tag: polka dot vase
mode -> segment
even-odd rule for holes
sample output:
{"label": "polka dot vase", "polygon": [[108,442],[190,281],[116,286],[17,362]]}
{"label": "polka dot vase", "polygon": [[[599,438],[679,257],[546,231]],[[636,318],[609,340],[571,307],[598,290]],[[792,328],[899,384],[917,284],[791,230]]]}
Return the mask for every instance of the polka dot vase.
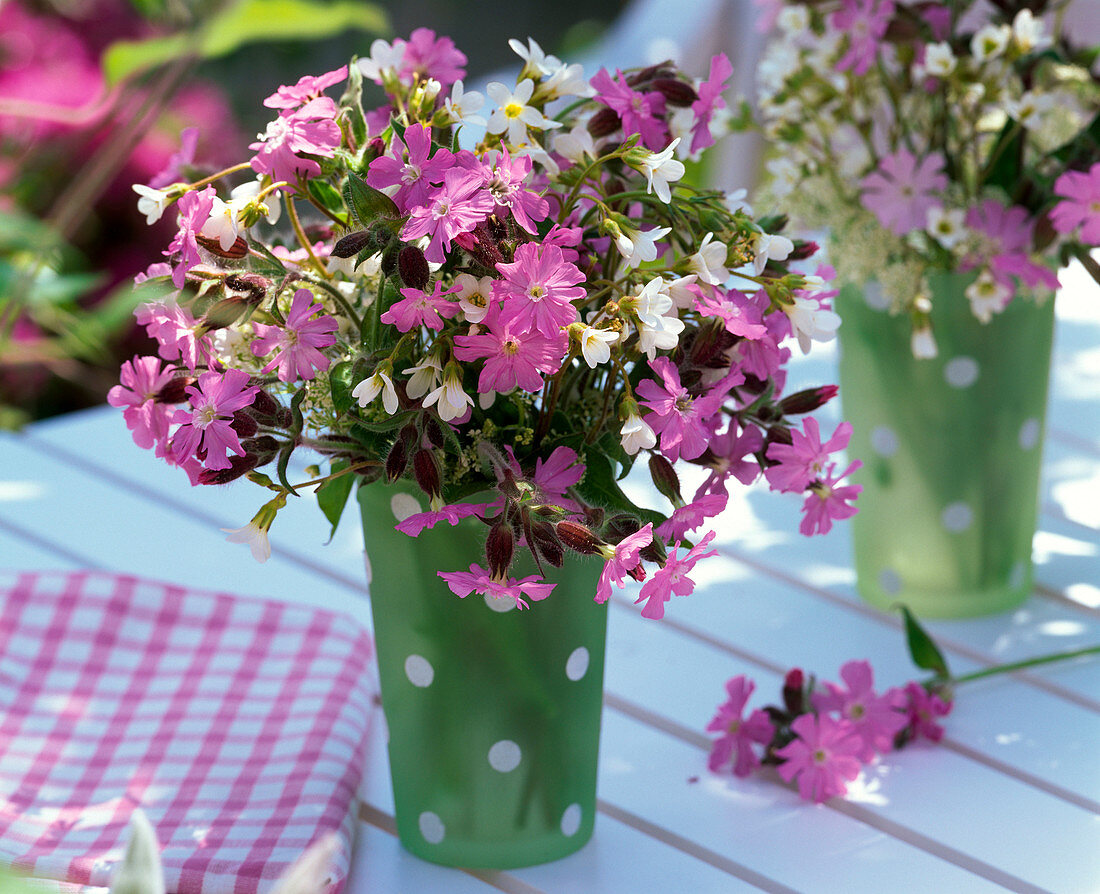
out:
{"label": "polka dot vase", "polygon": [[[567,560],[564,569],[545,568],[556,586],[550,597],[522,611],[475,593],[460,600],[436,574],[441,570],[467,570],[472,563],[484,564],[485,525],[471,518],[454,527],[443,523],[413,539],[393,530],[397,520],[425,508],[423,495],[374,483],[359,489],[383,705],[399,838],[407,851],[432,862],[469,868],[508,869],[559,859],[581,848],[593,833],[607,615],[607,606],[592,601],[601,563]],[[536,572],[518,561],[512,572],[518,577]]]}
{"label": "polka dot vase", "polygon": [[990,614],[1015,607],[1026,599],[1032,587],[1031,545],[1037,522],[1040,460],[1053,332],[1053,300],[1041,304],[1020,295],[986,325],[973,318],[964,291],[975,275],[943,273],[932,277],[932,322],[939,355],[930,359],[914,359],[910,349],[911,324],[907,315],[892,315],[858,289],[846,285],[835,302],[842,319],[840,375],[842,414],[854,427],[848,455],[865,463],[854,479],[864,487],[852,525],[859,594],[867,601],[886,610],[900,602],[924,617],[963,617]]}

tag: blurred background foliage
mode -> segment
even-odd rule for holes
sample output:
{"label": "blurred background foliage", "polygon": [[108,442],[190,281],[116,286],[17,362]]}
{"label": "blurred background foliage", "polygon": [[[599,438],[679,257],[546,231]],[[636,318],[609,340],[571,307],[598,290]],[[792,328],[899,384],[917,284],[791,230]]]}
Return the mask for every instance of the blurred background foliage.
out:
{"label": "blurred background foliage", "polygon": [[337,68],[354,55],[367,55],[375,37],[406,36],[421,25],[450,36],[469,58],[467,83],[500,70],[519,66],[506,40],[531,36],[564,59],[597,39],[626,4],[621,0],[557,0],[550,16],[544,4],[480,0],[476,5],[460,0],[115,0],[0,0],[0,428],[15,428],[33,420],[100,403],[116,380],[120,362],[150,348],[132,322],[132,278],[160,257],[175,231],[172,213],[150,228],[137,211],[133,183],[162,186],[180,179],[193,180],[250,156],[247,146],[274,115],[261,102],[278,85]]}

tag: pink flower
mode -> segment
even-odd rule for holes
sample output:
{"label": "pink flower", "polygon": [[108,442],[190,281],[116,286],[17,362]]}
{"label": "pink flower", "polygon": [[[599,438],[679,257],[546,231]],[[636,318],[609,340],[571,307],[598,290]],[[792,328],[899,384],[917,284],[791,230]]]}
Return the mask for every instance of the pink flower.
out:
{"label": "pink flower", "polygon": [[878,169],[861,180],[861,200],[864,206],[876,216],[883,227],[900,236],[925,227],[929,210],[941,203],[933,194],[945,190],[948,180],[943,172],[944,158],[940,152],[931,152],[918,163],[916,156],[903,148],[881,160]]}
{"label": "pink flower", "polygon": [[762,450],[765,438],[759,429],[750,425],[738,434],[736,421],[731,421],[725,432],[712,437],[708,444],[710,457],[705,465],[712,471],[700,486],[695,495],[696,500],[705,493],[726,493],[726,479],[731,475],[743,484],[749,485],[760,475],[760,464],[754,459],[744,459]]}
{"label": "pink flower", "polygon": [[476,335],[454,337],[456,359],[465,361],[485,358],[485,362],[478,383],[478,392],[487,393],[493,391],[505,393],[517,387],[532,393],[541,390],[543,383],[542,374],[553,374],[560,368],[562,360],[568,351],[568,338],[564,335],[549,339],[536,330],[525,331],[513,322],[503,322],[498,309],[494,308],[482,323],[486,331]]}
{"label": "pink flower", "polygon": [[528,156],[511,157],[506,147],[490,166],[479,162],[471,170],[481,180],[481,186],[489,191],[496,203],[495,213],[503,219],[507,211],[511,211],[514,218],[524,230],[533,235],[538,233],[534,222],[545,219],[549,211],[549,201],[524,187],[532,169],[532,159]]}
{"label": "pink flower", "polygon": [[597,90],[596,100],[614,110],[621,120],[624,135],[629,136],[636,133],[640,135],[642,144],[654,151],[661,151],[669,142],[667,129],[664,122],[665,102],[663,95],[658,92],[640,93],[629,87],[621,71],[617,71],[614,81],[606,70],[601,68],[589,83]]}
{"label": "pink flower", "polygon": [[341,141],[341,131],[335,119],[338,108],[330,97],[320,97],[310,101],[294,112],[285,112],[269,124],[260,141],[250,144],[249,148],[259,150],[251,161],[251,166],[257,173],[270,175],[273,180],[294,182],[299,175],[307,178],[320,174],[320,166],[315,160],[301,156],[306,154],[332,158]]}
{"label": "pink flower", "polygon": [[690,460],[699,456],[706,450],[709,433],[707,423],[720,409],[727,396],[732,379],[728,376],[705,395],[693,398],[681,383],[678,370],[666,357],[658,356],[648,365],[660,376],[661,384],[651,379],[645,379],[636,387],[637,394],[644,398],[640,403],[654,412],[645,419],[660,437],[660,451],[674,461],[682,457]]}
{"label": "pink flower", "polygon": [[940,741],[945,733],[943,727],[936,722],[936,718],[946,716],[952,710],[952,702],[946,702],[938,695],[925,689],[919,682],[911,681],[905,686],[904,695],[907,699],[908,725],[914,739],[923,737],[935,742]]}
{"label": "pink flower", "polygon": [[611,582],[622,590],[627,574],[638,580],[644,579],[644,570],[640,567],[639,552],[652,542],[652,523],[647,523],[643,528],[611,547],[606,547],[602,554],[606,561],[597,586],[595,601],[601,604],[607,601],[611,594]]}
{"label": "pink flower", "polygon": [[709,295],[700,294],[695,300],[695,307],[703,317],[716,317],[722,320],[725,328],[731,334],[752,340],[761,338],[768,333],[759,308],[742,293],[734,289],[724,294],[718,289],[714,288]]}
{"label": "pink flower", "polygon": [[706,731],[721,733],[720,737],[713,742],[707,765],[711,771],[718,773],[736,752],[733,767],[734,776],[746,778],[762,763],[752,743],[767,745],[775,734],[773,726],[765,711],[755,709],[747,719],[743,717],[744,709],[755,687],[743,674],[727,680],[726,689],[730,699],[719,707],[714,717],[706,727]]}
{"label": "pink flower", "polygon": [[654,573],[653,577],[644,583],[635,604],[646,601],[646,605],[642,609],[641,616],[648,619],[662,619],[664,614],[664,603],[669,601],[673,593],[679,596],[690,595],[694,589],[694,582],[687,576],[700,559],[716,555],[718,550],[704,551],[717,534],[711,530],[681,558],[676,557],[681,543],[676,543],[663,566]]}
{"label": "pink flower", "polygon": [[854,780],[860,772],[860,762],[857,756],[860,749],[860,738],[853,734],[847,721],[834,720],[827,715],[802,714],[792,722],[791,729],[799,737],[774,753],[785,761],[777,767],[780,777],[789,782],[797,776],[799,793],[802,798],[820,803],[847,792],[846,781]]}
{"label": "pink flower", "polygon": [[1069,233],[1080,226],[1080,241],[1092,246],[1100,245],[1100,162],[1092,165],[1088,172],[1068,171],[1059,176],[1054,185],[1055,194],[1064,198],[1051,210],[1051,222],[1057,232]]}
{"label": "pink flower", "polygon": [[440,510],[417,513],[409,516],[394,526],[397,530],[412,537],[418,537],[424,530],[432,528],[441,521],[447,521],[452,527],[457,525],[461,519],[474,515],[480,515],[488,508],[489,504],[479,504],[459,503],[442,506]]}
{"label": "pink flower", "polygon": [[881,697],[874,692],[872,670],[868,661],[848,661],[841,667],[840,676],[847,685],[846,690],[831,682],[825,682],[826,692],[813,695],[814,707],[820,712],[836,712],[849,723],[852,732],[860,741],[859,759],[864,762],[872,761],[877,752],[885,753],[892,750],[896,734],[907,725],[905,710],[906,700],[904,693],[898,689],[890,689]]}
{"label": "pink flower", "polygon": [[847,448],[853,427],[847,422],[840,423],[831,438],[823,444],[820,439],[819,426],[816,418],[808,417],[803,420],[804,433],[796,430],[791,431],[792,444],[774,443],[768,447],[767,458],[778,463],[765,469],[765,475],[772,488],[784,492],[801,492],[823,474],[831,453]]}
{"label": "pink flower", "polygon": [[[431,156],[431,130],[429,126],[417,123],[408,127],[405,132],[405,144],[396,134],[393,138],[389,154],[380,156],[370,163],[367,176],[367,184],[380,190],[390,187],[399,187],[391,196],[402,212],[424,204],[428,201],[433,184],[440,184],[444,181],[446,172],[455,165],[455,157],[451,151],[441,147]],[[407,146],[407,158],[403,157]]]}
{"label": "pink flower", "polygon": [[545,463],[537,457],[532,479],[542,489],[545,499],[571,510],[579,511],[579,506],[564,496],[566,490],[579,482],[586,468],[578,462],[578,454],[569,447],[559,446],[550,454]]}
{"label": "pink flower", "polygon": [[529,607],[522,595],[526,595],[533,601],[541,601],[549,596],[555,585],[542,582],[538,577],[533,575],[520,579],[507,578],[503,581],[497,581],[492,578],[488,571],[475,564],[471,564],[469,572],[437,572],[438,576],[444,579],[453,593],[463,598],[475,591],[494,598],[513,599],[517,608],[524,609]]}
{"label": "pink flower", "polygon": [[800,532],[808,537],[815,533],[826,534],[831,528],[833,520],[840,520],[851,517],[859,510],[848,501],[854,501],[862,489],[861,485],[836,486],[839,481],[862,465],[862,461],[856,460],[841,474],[834,476],[829,472],[820,480],[811,484],[802,508],[805,514],[800,525]]}
{"label": "pink flower", "polygon": [[320,97],[325,89],[346,79],[348,74],[348,69],[346,65],[340,68],[318,76],[303,75],[294,86],[280,86],[274,93],[263,100],[263,105],[269,108],[284,109],[293,109]]}
{"label": "pink flower", "polygon": [[229,369],[223,373],[211,371],[200,374],[196,385],[186,388],[192,410],[177,410],[172,421],[181,425],[173,437],[170,451],[176,462],[182,464],[192,457],[199,458],[209,470],[231,468],[226,451],[231,450],[240,455],[245,453],[232,426],[234,413],[252,403],[256,394],[260,389],[256,386],[246,387],[249,377],[243,370]]}
{"label": "pink flower", "polygon": [[382,322],[394,325],[400,332],[407,332],[417,326],[423,326],[438,331],[443,329],[443,316],[452,317],[457,314],[460,305],[456,302],[446,300],[444,296],[458,291],[458,285],[443,292],[442,282],[437,279],[431,294],[416,288],[407,287],[400,289],[404,299],[396,302],[379,317]]}
{"label": "pink flower", "polygon": [[692,130],[693,136],[690,152],[695,153],[714,144],[714,138],[710,131],[710,122],[715,110],[725,106],[722,94],[726,81],[733,75],[733,67],[728,57],[722,52],[711,58],[708,78],[700,84],[697,91],[698,99],[690,105],[696,117]]}
{"label": "pink flower", "polygon": [[161,369],[161,362],[158,358],[135,356],[132,360],[123,362],[120,372],[120,383],[109,390],[107,397],[108,404],[123,409],[123,416],[136,444],[145,450],[167,439],[173,409],[167,405],[155,401],[159,391],[175,377],[171,369]]}
{"label": "pink flower", "polygon": [[154,189],[160,189],[183,179],[182,169],[193,164],[200,134],[199,127],[186,127],[180,131],[180,150],[170,155],[163,168],[154,176],[150,179],[148,185]]}
{"label": "pink flower", "polygon": [[530,242],[518,246],[513,263],[499,262],[496,266],[504,278],[494,283],[493,295],[503,301],[501,319],[522,329],[535,329],[548,338],[558,337],[561,329],[578,320],[578,312],[570,301],[585,297],[584,275],[576,266],[564,260],[561,249],[555,245],[543,246]]}
{"label": "pink flower", "polygon": [[446,172],[443,185],[433,192],[425,205],[414,208],[401,233],[402,241],[412,241],[426,235],[430,235],[431,240],[425,255],[430,262],[442,263],[451,247],[451,240],[461,234],[470,232],[491,213],[494,205],[493,198],[480,188],[477,180],[470,177],[468,171],[452,168]]}
{"label": "pink flower", "polygon": [[836,63],[836,70],[843,71],[851,68],[856,76],[863,76],[875,61],[879,42],[885,34],[894,10],[894,3],[890,0],[842,0],[842,7],[831,15],[830,21],[836,32],[848,36],[849,43],[847,53]]}
{"label": "pink flower", "polygon": [[422,27],[413,31],[408,41],[398,39],[393,42],[394,49],[404,48],[403,61],[398,74],[403,83],[411,84],[415,76],[423,83],[430,78],[436,80],[445,89],[467,75],[464,67],[468,57],[457,49],[452,39],[447,37],[436,38],[435,31]]}
{"label": "pink flower", "polygon": [[[319,349],[335,344],[338,322],[331,316],[323,313],[323,304],[314,301],[314,295],[306,289],[300,289],[295,292],[285,326],[254,324],[254,330],[259,337],[252,342],[251,351],[258,357],[276,349],[280,351],[262,370],[266,374],[278,367],[278,378],[285,382],[314,379],[316,372],[328,369],[331,361]],[[311,319],[316,312],[322,312],[321,316]]]}
{"label": "pink flower", "polygon": [[988,243],[985,254],[989,255],[1027,252],[1031,244],[1034,224],[1027,209],[1021,206],[1006,206],[996,199],[986,199],[978,205],[969,208],[966,217],[966,226],[988,238]]}
{"label": "pink flower", "polygon": [[675,509],[669,519],[662,523],[656,530],[657,534],[669,542],[681,540],[687,532],[696,529],[708,519],[718,515],[725,509],[729,496],[724,492],[699,496],[692,502]]}
{"label": "pink flower", "polygon": [[208,363],[212,350],[211,338],[203,332],[202,324],[193,317],[188,309],[169,301],[162,304],[153,303],[142,306],[135,313],[135,318],[139,324],[146,327],[147,334],[159,343],[158,355],[167,360],[178,359],[192,370]]}
{"label": "pink flower", "polygon": [[214,186],[208,186],[200,192],[188,191],[177,202],[179,230],[164,254],[169,256],[178,251],[181,257],[172,269],[172,281],[176,288],[182,288],[186,284],[186,272],[201,261],[196,238],[209,218],[216,193]]}

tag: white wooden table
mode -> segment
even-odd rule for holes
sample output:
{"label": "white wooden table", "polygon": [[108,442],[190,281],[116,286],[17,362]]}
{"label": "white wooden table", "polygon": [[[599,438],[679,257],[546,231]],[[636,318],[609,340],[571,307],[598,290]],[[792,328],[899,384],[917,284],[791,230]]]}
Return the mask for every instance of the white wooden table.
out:
{"label": "white wooden table", "polygon": [[[826,538],[806,539],[796,533],[799,501],[754,491],[734,501],[718,525],[723,554],[700,565],[699,588],[690,598],[673,600],[665,622],[645,622],[625,597],[612,605],[596,833],[585,849],[559,862],[511,872],[461,872],[424,863],[402,852],[393,833],[392,801],[381,735],[372,743],[350,892],[728,892],[743,891],[1100,892],[1100,660],[1083,660],[977,682],[961,689],[943,744],[913,746],[872,766],[845,799],[814,807],[772,776],[741,780],[707,773],[705,727],[729,677],[742,672],[757,680],[756,704],[776,700],[783,671],[796,665],[833,680],[844,660],[867,657],[883,687],[914,679],[897,619],[862,606],[854,594],[845,525]],[[133,445],[119,412],[104,408],[39,423],[21,436],[0,436],[0,566],[11,568],[94,568],[132,573],[199,587],[299,601],[342,610],[369,624],[358,524],[350,511],[332,543],[323,547],[326,525],[317,507],[304,498],[282,512],[272,533],[274,556],[262,566],[218,530],[245,525],[263,498],[252,485],[191,489],[182,475]],[[1035,541],[1038,589],[1026,606],[1002,617],[930,624],[956,672],[1100,641],[1100,294],[1073,270],[1061,297],[1040,532]],[[831,380],[834,356],[827,351],[799,364],[792,386]]]}

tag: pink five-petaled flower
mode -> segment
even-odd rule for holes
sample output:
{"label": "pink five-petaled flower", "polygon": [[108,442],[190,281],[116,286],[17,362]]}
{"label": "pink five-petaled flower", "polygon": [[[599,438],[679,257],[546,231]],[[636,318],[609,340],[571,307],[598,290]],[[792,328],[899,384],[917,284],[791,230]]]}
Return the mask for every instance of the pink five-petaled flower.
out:
{"label": "pink five-petaled flower", "polygon": [[839,721],[825,715],[802,714],[791,723],[791,729],[799,737],[774,753],[785,761],[777,767],[778,773],[788,783],[797,776],[799,793],[802,798],[820,803],[847,792],[846,781],[853,781],[860,772],[860,762],[857,756],[860,749],[860,738],[852,733],[851,726],[845,719]]}
{"label": "pink five-petaled flower", "polygon": [[164,255],[169,257],[177,251],[181,255],[172,270],[172,282],[176,288],[184,288],[187,271],[201,261],[196,238],[208,220],[213,206],[216,190],[212,185],[199,192],[189,190],[177,202],[179,229]]}
{"label": "pink five-petaled flower", "polygon": [[656,533],[668,542],[682,539],[686,533],[700,526],[708,519],[718,515],[725,509],[729,496],[723,492],[709,494],[697,495],[694,501],[674,510],[670,517],[656,529]]}
{"label": "pink five-petaled flower", "polygon": [[224,372],[207,371],[199,375],[196,386],[186,388],[192,410],[177,410],[172,421],[181,425],[172,438],[171,455],[180,464],[195,456],[210,469],[224,469],[232,466],[226,453],[230,449],[241,456],[245,453],[232,426],[234,414],[252,403],[260,387],[246,387],[249,377],[243,370],[229,369]]}
{"label": "pink five-petaled flower", "polygon": [[1055,194],[1064,198],[1051,211],[1051,222],[1055,230],[1061,233],[1068,233],[1080,226],[1080,239],[1088,245],[1100,245],[1100,162],[1092,165],[1088,172],[1068,171],[1059,176],[1054,185]]}
{"label": "pink five-petaled flower", "polygon": [[670,553],[664,565],[654,573],[653,577],[644,583],[634,604],[646,601],[646,605],[642,608],[641,616],[648,619],[661,619],[664,615],[664,604],[670,600],[672,594],[680,596],[690,595],[694,590],[695,583],[687,576],[700,559],[718,555],[717,550],[704,551],[716,535],[714,531],[710,531],[680,559],[677,554],[681,544],[678,540]]}
{"label": "pink five-petaled flower", "polygon": [[651,379],[645,379],[637,386],[636,393],[644,398],[640,403],[653,411],[646,419],[654,431],[660,435],[660,451],[674,462],[681,457],[689,460],[700,456],[705,450],[710,432],[707,423],[720,409],[728,393],[729,386],[735,383],[739,373],[724,378],[707,394],[693,398],[681,383],[679,373],[675,365],[665,357],[659,355],[648,365],[660,376],[661,384]]}
{"label": "pink five-petaled flower", "polygon": [[532,393],[541,390],[544,381],[542,375],[556,373],[568,349],[568,337],[562,334],[555,338],[549,338],[536,331],[525,331],[513,322],[502,322],[498,306],[495,306],[483,323],[484,331],[476,335],[454,337],[454,355],[460,361],[485,359],[479,378],[478,389],[480,393],[496,392],[505,393],[517,387]]}
{"label": "pink five-petaled flower", "polygon": [[661,150],[669,143],[667,131],[663,118],[665,110],[665,100],[662,94],[655,91],[644,93],[633,90],[627,83],[621,71],[617,71],[614,81],[607,70],[602,68],[591,80],[591,86],[598,91],[595,99],[615,111],[621,120],[623,133],[627,135],[638,133],[644,146],[656,152]]}
{"label": "pink five-petaled flower", "polygon": [[493,598],[514,600],[516,607],[523,610],[529,607],[523,596],[527,596],[533,601],[539,601],[548,597],[556,584],[544,583],[535,575],[519,579],[507,578],[502,581],[495,581],[488,571],[475,564],[471,564],[469,572],[437,572],[438,576],[444,579],[453,593],[463,598],[473,592],[478,592]]}
{"label": "pink five-petaled flower", "polygon": [[[391,197],[403,212],[426,203],[433,185],[442,183],[448,170],[455,165],[455,157],[451,151],[441,147],[431,156],[431,128],[423,124],[413,124],[404,131],[405,143],[395,134],[390,149],[390,154],[380,156],[370,163],[367,176],[367,183],[380,191],[390,187],[398,187]],[[407,158],[403,157],[407,146]]]}
{"label": "pink five-petaled flower", "polygon": [[441,521],[447,521],[452,527],[457,525],[459,521],[472,515],[479,515],[488,508],[489,504],[480,504],[459,503],[442,506],[440,510],[416,513],[407,517],[395,525],[395,529],[412,537],[418,537],[424,530],[432,528]]}
{"label": "pink five-petaled flower", "polygon": [[512,157],[506,147],[491,165],[478,163],[470,168],[494,198],[496,203],[495,212],[503,219],[507,210],[511,211],[517,223],[530,234],[536,234],[537,230],[534,222],[545,219],[549,210],[549,201],[524,187],[533,164],[529,156]]}
{"label": "pink five-petaled flower", "polygon": [[823,474],[831,453],[842,450],[847,446],[852,432],[852,424],[847,422],[840,423],[831,438],[823,444],[821,440],[818,420],[808,416],[803,422],[804,433],[796,430],[791,431],[792,444],[777,443],[770,444],[766,456],[777,464],[765,468],[765,475],[772,488],[784,492],[801,492]]}
{"label": "pink five-petaled flower", "polygon": [[611,594],[611,582],[622,590],[627,574],[638,580],[644,579],[644,571],[640,565],[639,552],[653,541],[651,522],[644,526],[615,545],[602,548],[601,553],[606,561],[597,586],[595,601],[601,604],[607,601]]}
{"label": "pink five-petaled flower", "polygon": [[894,10],[893,0],[842,0],[842,7],[831,15],[830,22],[838,34],[846,34],[849,40],[847,52],[836,64],[836,70],[841,71],[851,68],[854,75],[863,76],[875,61],[879,42],[885,34]]}
{"label": "pink five-petaled flower", "polygon": [[769,333],[759,308],[742,293],[735,289],[723,294],[720,289],[712,287],[709,294],[697,294],[694,306],[702,316],[720,318],[729,333],[751,340],[758,339]]}
{"label": "pink five-petaled flower", "polygon": [[140,447],[148,449],[167,438],[173,410],[170,406],[156,401],[156,397],[162,388],[175,377],[173,369],[161,369],[161,362],[157,357],[135,356],[132,360],[123,362],[120,372],[120,384],[112,387],[108,392],[107,401],[113,407],[124,408],[123,415],[135,443]]}
{"label": "pink five-petaled flower", "polygon": [[860,183],[862,204],[875,215],[883,227],[900,236],[926,226],[929,210],[941,203],[934,193],[945,190],[948,181],[944,172],[944,156],[938,152],[931,152],[919,162],[907,149],[901,148],[897,152],[882,159],[877,170],[866,176]]}
{"label": "pink five-petaled flower", "polygon": [[452,168],[444,176],[444,184],[433,191],[425,204],[412,209],[410,217],[401,232],[401,240],[412,241],[429,234],[431,240],[425,254],[428,261],[442,263],[451,247],[451,240],[461,234],[470,232],[491,213],[495,203],[492,196],[482,189],[478,180],[469,176],[469,171]]}
{"label": "pink five-petaled flower", "polygon": [[849,502],[854,501],[862,489],[862,485],[853,485],[837,486],[839,481],[863,465],[861,460],[855,460],[844,472],[834,476],[831,471],[835,466],[831,465],[823,477],[811,484],[802,508],[804,516],[800,524],[800,532],[808,537],[816,533],[827,534],[831,529],[833,520],[840,520],[849,518],[859,510]]}
{"label": "pink five-petaled flower", "polygon": [[712,437],[708,444],[711,456],[706,464],[711,472],[695,493],[696,500],[705,493],[726,493],[726,479],[731,475],[743,484],[749,485],[760,475],[760,464],[754,459],[745,459],[761,450],[764,445],[764,437],[761,430],[750,424],[739,435],[736,422],[732,419],[725,431]]}
{"label": "pink five-petaled flower", "polygon": [[584,275],[576,266],[564,259],[561,249],[556,245],[541,246],[533,241],[519,245],[512,263],[499,262],[496,266],[504,278],[494,283],[493,296],[503,300],[501,319],[524,330],[535,329],[548,338],[558,337],[561,329],[578,319],[578,311],[570,301],[585,297]]}
{"label": "pink five-petaled flower", "polygon": [[259,150],[249,163],[257,173],[270,175],[273,180],[294,182],[298,175],[309,177],[318,175],[321,169],[318,163],[310,158],[301,157],[303,153],[332,158],[341,141],[341,131],[336,121],[337,107],[331,98],[323,96],[308,102],[296,111],[283,113],[268,125],[258,142],[250,144],[249,148]]}
{"label": "pink five-petaled flower", "polygon": [[144,305],[135,311],[135,318],[139,324],[145,326],[148,335],[159,343],[158,355],[167,360],[178,359],[192,371],[207,363],[212,351],[212,344],[201,323],[194,318],[188,309],[177,305],[173,299],[165,302]]}
{"label": "pink five-petaled flower", "polygon": [[263,105],[269,108],[284,109],[293,109],[320,97],[325,89],[346,79],[348,74],[347,65],[318,76],[304,75],[292,86],[282,85],[272,94],[263,100]]}
{"label": "pink five-petaled flower", "polygon": [[923,737],[935,742],[941,741],[944,733],[943,727],[936,722],[936,718],[945,716],[951,712],[952,702],[944,700],[934,692],[930,692],[918,682],[910,681],[905,687],[904,692],[907,699],[908,724],[913,739]]}
{"label": "pink five-petaled flower", "polygon": [[711,57],[708,77],[699,86],[697,90],[698,99],[691,104],[691,109],[695,116],[695,122],[692,129],[693,137],[690,150],[693,154],[714,144],[715,140],[710,130],[710,122],[715,110],[726,106],[721,95],[726,82],[733,74],[733,67],[728,57],[723,52]]}
{"label": "pink five-petaled flower", "polygon": [[759,709],[754,709],[747,719],[743,717],[745,707],[756,685],[742,674],[727,680],[726,689],[730,699],[718,707],[715,716],[706,727],[706,731],[721,733],[720,737],[713,742],[707,765],[711,771],[718,773],[735,754],[732,770],[735,776],[742,778],[748,777],[762,763],[752,743],[767,745],[774,735],[774,727],[767,714]]}
{"label": "pink five-petaled flower", "polygon": [[332,316],[325,314],[312,318],[315,313],[324,311],[321,302],[314,302],[314,295],[306,289],[300,289],[295,292],[285,326],[256,323],[253,328],[259,337],[252,342],[251,350],[257,357],[279,348],[278,354],[262,369],[267,374],[278,366],[278,378],[286,383],[313,379],[317,372],[328,369],[331,360],[318,349],[334,345],[338,323]]}
{"label": "pink five-petaled flower", "polygon": [[458,291],[459,287],[455,286],[444,291],[440,280],[436,280],[431,295],[420,289],[410,287],[402,288],[400,293],[405,297],[394,304],[379,317],[382,322],[394,325],[400,332],[407,332],[419,325],[438,331],[443,328],[443,317],[453,317],[459,311],[459,303],[447,300],[444,296]]}
{"label": "pink five-petaled flower", "polygon": [[877,753],[885,753],[893,749],[895,735],[907,725],[906,698],[901,689],[892,689],[880,696],[874,692],[873,672],[869,663],[865,661],[848,661],[840,668],[840,676],[848,688],[844,689],[832,682],[825,682],[826,691],[814,693],[813,706],[820,712],[835,712],[850,724],[850,729],[859,740],[861,746],[856,756],[863,762],[870,762]]}
{"label": "pink five-petaled flower", "polygon": [[412,84],[414,77],[423,83],[430,79],[438,80],[443,90],[467,74],[463,67],[467,61],[467,57],[455,47],[453,40],[448,37],[439,37],[430,29],[422,27],[414,30],[407,41],[400,39],[394,41],[393,50],[404,49],[401,66],[398,73],[402,83]]}

